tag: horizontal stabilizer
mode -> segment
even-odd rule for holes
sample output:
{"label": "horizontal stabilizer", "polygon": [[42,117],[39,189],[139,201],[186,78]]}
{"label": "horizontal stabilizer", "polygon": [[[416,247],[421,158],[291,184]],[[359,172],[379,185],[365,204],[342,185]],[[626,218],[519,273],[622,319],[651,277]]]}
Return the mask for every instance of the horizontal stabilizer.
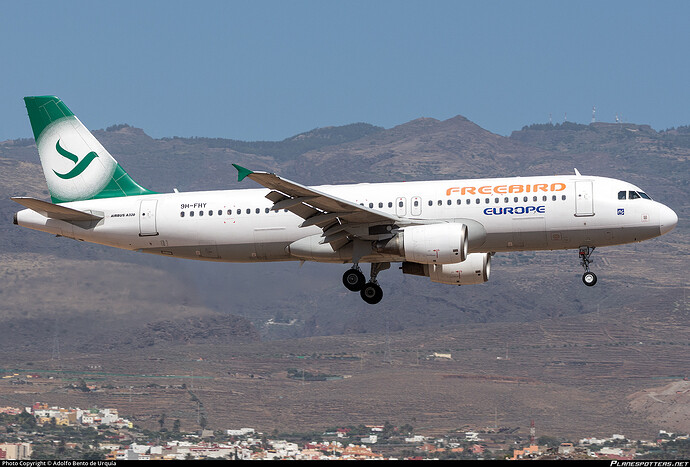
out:
{"label": "horizontal stabilizer", "polygon": [[16,202],[46,217],[67,221],[92,221],[101,219],[104,217],[58,205],[34,198],[26,197],[12,197],[11,199]]}

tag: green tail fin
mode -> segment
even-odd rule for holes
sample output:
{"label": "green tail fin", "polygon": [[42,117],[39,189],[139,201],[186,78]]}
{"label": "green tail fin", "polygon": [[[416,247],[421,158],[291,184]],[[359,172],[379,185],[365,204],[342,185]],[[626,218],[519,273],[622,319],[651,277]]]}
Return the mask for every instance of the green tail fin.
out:
{"label": "green tail fin", "polygon": [[135,182],[62,101],[54,96],[34,96],[24,98],[26,106],[51,198],[54,203],[80,200],[154,194],[155,192],[145,189]]}

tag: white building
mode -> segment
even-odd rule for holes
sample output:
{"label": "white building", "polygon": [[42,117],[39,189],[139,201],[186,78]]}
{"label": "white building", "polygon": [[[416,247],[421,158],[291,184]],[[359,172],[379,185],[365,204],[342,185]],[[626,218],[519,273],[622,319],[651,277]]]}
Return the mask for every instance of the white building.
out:
{"label": "white building", "polygon": [[244,436],[255,433],[255,430],[252,428],[242,428],[238,430],[234,430],[228,429],[225,433],[229,436]]}
{"label": "white building", "polygon": [[31,443],[7,443],[5,444],[0,444],[0,458],[3,460],[25,460],[30,459],[32,451]]}

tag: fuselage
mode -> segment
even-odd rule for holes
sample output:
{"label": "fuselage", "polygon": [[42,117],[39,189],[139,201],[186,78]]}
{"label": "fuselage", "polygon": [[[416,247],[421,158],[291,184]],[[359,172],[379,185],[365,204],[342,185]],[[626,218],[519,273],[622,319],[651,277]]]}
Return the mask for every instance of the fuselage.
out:
{"label": "fuselage", "polygon": [[[489,252],[570,249],[585,245],[594,247],[637,242],[661,235],[675,226],[678,218],[670,208],[648,198],[644,192],[630,183],[609,178],[574,175],[551,176],[314,186],[319,191],[380,211],[413,220],[457,222],[469,226],[469,252]],[[115,247],[187,259],[234,262],[305,260],[346,263],[351,261],[347,248],[332,254],[316,254],[312,257],[290,246],[308,237],[319,238],[323,231],[317,226],[299,227],[305,220],[286,210],[272,211],[273,202],[265,198],[270,189],[252,189],[156,194],[68,202],[62,205],[104,217],[99,221],[65,221],[46,217],[28,209],[16,213],[16,224],[62,236]],[[405,258],[372,252],[361,258],[361,262],[401,261]]]}

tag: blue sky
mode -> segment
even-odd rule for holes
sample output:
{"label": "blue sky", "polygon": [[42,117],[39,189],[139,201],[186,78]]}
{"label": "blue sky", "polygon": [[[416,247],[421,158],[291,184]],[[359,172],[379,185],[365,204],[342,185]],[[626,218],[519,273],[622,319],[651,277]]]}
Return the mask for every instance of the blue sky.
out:
{"label": "blue sky", "polygon": [[4,1],[0,2],[0,140],[32,136],[22,99],[26,95],[57,94],[91,130],[123,122],[142,128],[152,136],[205,136],[252,140],[278,140],[318,127],[366,122],[388,128],[419,117],[445,119],[461,114],[490,131],[504,135],[532,123],[569,121],[589,123],[596,104],[598,121],[614,122],[617,114],[625,122],[648,124],[658,130],[690,124],[690,26],[690,1],[382,1],[127,1]]}

